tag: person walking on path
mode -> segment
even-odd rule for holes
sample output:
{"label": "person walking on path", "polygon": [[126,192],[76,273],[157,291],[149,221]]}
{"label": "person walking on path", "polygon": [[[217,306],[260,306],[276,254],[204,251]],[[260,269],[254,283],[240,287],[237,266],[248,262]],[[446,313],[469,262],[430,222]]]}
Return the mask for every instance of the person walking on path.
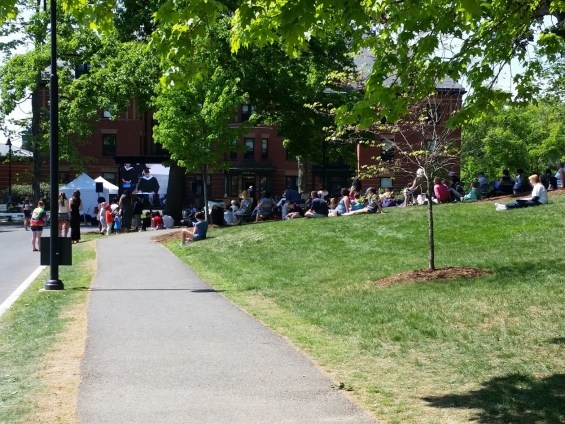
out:
{"label": "person walking on path", "polygon": [[71,239],[73,244],[79,243],[81,237],[80,230],[80,213],[83,209],[83,204],[80,198],[80,190],[75,190],[72,195],[71,199],[69,203],[70,209],[70,219],[71,235]]}
{"label": "person walking on path", "polygon": [[32,213],[32,205],[29,199],[29,198],[26,197],[23,204],[24,222],[24,229],[29,232],[30,221]]}
{"label": "person walking on path", "polygon": [[44,205],[43,201],[38,201],[38,207],[34,209],[31,215],[30,226],[31,226],[32,236],[31,242],[33,251],[40,251],[40,239],[42,235],[43,228],[47,217],[46,211],[44,209]]}

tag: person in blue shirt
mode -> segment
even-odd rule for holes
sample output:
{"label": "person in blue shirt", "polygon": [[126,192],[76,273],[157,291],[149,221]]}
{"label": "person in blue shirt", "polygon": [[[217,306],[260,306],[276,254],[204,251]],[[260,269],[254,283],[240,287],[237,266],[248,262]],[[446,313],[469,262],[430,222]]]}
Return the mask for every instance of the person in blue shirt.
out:
{"label": "person in blue shirt", "polygon": [[287,188],[285,194],[284,193],[284,198],[288,200],[293,200],[296,204],[300,204],[301,200],[301,196],[299,192],[291,188]]}
{"label": "person in blue shirt", "polygon": [[181,247],[186,243],[193,241],[197,241],[206,239],[208,224],[205,219],[205,214],[202,212],[198,212],[194,215],[197,221],[191,229],[183,229],[181,235]]}

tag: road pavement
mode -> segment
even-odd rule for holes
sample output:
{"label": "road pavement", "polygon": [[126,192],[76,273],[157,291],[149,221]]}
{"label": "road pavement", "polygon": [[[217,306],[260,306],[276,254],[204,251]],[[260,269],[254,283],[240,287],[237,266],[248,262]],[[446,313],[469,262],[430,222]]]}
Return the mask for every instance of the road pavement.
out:
{"label": "road pavement", "polygon": [[[24,230],[22,221],[17,221],[10,223],[3,221],[0,225],[0,304],[6,300],[40,265],[40,261],[39,252],[32,252],[31,239],[31,231]],[[81,233],[93,231],[94,227],[88,226],[81,226]],[[47,226],[41,236],[47,237],[51,234]]]}
{"label": "road pavement", "polygon": [[305,356],[254,318],[245,313],[207,285],[190,269],[163,247],[149,240],[157,233],[146,232],[102,238],[97,242],[98,266],[90,297],[88,313],[88,338],[82,365],[82,381],[78,403],[80,423],[212,423],[216,424],[291,423],[301,424],[326,423],[368,424],[377,422],[342,392],[331,387],[334,383]]}

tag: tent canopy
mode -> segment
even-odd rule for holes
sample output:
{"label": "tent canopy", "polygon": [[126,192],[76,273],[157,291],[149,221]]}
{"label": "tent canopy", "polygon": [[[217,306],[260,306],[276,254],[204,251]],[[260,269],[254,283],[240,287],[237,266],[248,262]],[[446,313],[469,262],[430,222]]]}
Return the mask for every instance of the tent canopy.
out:
{"label": "tent canopy", "polygon": [[69,200],[75,190],[79,190],[81,194],[81,200],[83,204],[83,211],[80,213],[90,214],[95,206],[98,204],[98,197],[100,196],[104,197],[108,202],[110,195],[108,188],[104,187],[103,193],[96,193],[96,184],[94,180],[86,174],[84,173],[66,185],[61,187],[60,191],[65,193]]}
{"label": "tent canopy", "polygon": [[103,187],[108,189],[109,193],[109,194],[113,194],[117,195],[119,190],[119,187],[111,183],[105,179],[101,176],[100,176],[93,180],[96,182],[101,182],[103,183]]}

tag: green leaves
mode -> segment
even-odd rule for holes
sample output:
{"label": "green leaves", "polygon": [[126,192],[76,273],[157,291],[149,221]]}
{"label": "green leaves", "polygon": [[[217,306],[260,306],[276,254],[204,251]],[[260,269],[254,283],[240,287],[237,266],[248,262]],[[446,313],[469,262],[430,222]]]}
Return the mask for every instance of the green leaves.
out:
{"label": "green leaves", "polygon": [[461,0],[461,8],[466,11],[469,15],[479,16],[483,13],[482,12],[481,6],[478,0]]}

